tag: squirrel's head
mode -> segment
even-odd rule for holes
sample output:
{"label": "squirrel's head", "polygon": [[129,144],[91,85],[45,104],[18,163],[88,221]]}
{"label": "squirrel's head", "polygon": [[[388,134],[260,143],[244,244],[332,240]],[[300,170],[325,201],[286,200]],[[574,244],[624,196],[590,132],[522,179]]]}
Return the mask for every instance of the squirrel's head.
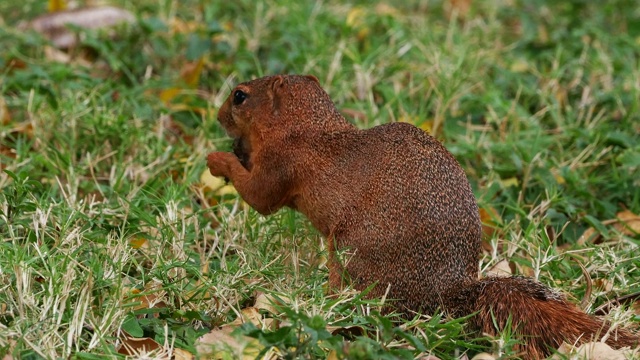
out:
{"label": "squirrel's head", "polygon": [[229,135],[235,139],[244,138],[253,132],[263,133],[277,129],[292,129],[299,125],[306,128],[315,125],[330,128],[336,128],[336,122],[347,123],[336,109],[328,95],[321,87],[317,78],[311,75],[275,75],[261,78],[240,84],[235,87],[219,111],[218,119]]}

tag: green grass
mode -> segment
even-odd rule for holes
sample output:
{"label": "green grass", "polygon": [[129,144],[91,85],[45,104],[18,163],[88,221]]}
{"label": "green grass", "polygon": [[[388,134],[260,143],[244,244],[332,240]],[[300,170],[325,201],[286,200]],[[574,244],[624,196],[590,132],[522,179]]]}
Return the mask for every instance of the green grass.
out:
{"label": "green grass", "polygon": [[[621,211],[640,212],[640,9],[634,1],[529,1],[475,2],[469,12],[449,20],[448,2],[408,1],[403,5],[327,2],[260,1],[113,1],[138,15],[138,23],[119,29],[116,36],[82,30],[84,48],[72,52],[70,65],[50,60],[45,39],[17,27],[19,22],[46,12],[46,1],[11,0],[0,3],[0,115],[0,160],[0,351],[22,359],[57,358],[88,359],[115,354],[121,327],[136,337],[149,337],[195,353],[195,338],[237,318],[262,292],[279,299],[276,314],[262,314],[276,320],[276,328],[239,327],[236,331],[260,340],[264,352],[275,349],[283,357],[413,358],[429,352],[444,359],[484,351],[510,356],[514,340],[508,332],[493,341],[467,333],[463,320],[423,317],[399,324],[376,314],[379,304],[349,291],[334,297],[325,296],[324,241],[302,216],[286,209],[267,219],[246,208],[236,195],[205,190],[200,182],[207,152],[231,146],[214,117],[233,83],[272,73],[314,73],[337,104],[361,128],[403,120],[433,131],[464,166],[481,207],[497,210],[497,230],[488,240],[495,248],[482,254],[483,271],[504,258],[513,263],[518,273],[534,276],[580,301],[589,291],[580,263],[593,281],[588,311],[618,296],[640,291],[640,237],[606,223]],[[624,307],[611,311],[608,319],[637,330],[640,317]],[[204,66],[195,85],[188,85],[180,75],[187,64],[203,57]],[[577,241],[590,226],[604,235],[597,243]],[[162,90],[179,89],[170,102],[161,100]],[[162,304],[148,308],[140,295],[147,295]]]}

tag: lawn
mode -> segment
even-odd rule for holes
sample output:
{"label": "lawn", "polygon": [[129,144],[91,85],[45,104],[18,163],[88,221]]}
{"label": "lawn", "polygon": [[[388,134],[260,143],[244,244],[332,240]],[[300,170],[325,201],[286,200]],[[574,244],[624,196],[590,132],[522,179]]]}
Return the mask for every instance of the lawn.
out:
{"label": "lawn", "polygon": [[[429,355],[444,359],[488,353],[497,358],[513,358],[516,339],[507,331],[496,339],[469,332],[464,319],[452,319],[435,313],[403,321],[379,315],[380,302],[348,289],[336,296],[326,296],[326,243],[301,215],[287,209],[265,218],[245,205],[231,186],[207,175],[206,153],[231,149],[231,141],[216,121],[217,110],[236,83],[265,75],[280,73],[314,74],[346,117],[362,128],[398,121],[410,122],[439,138],[464,167],[479,204],[486,231],[479,265],[483,272],[501,270],[534,278],[561,291],[591,314],[597,312],[619,327],[640,328],[640,301],[630,297],[613,307],[612,300],[640,292],[640,161],[640,6],[633,0],[555,2],[551,0],[357,2],[268,0],[244,1],[108,1],[134,15],[134,21],[101,31],[68,26],[78,42],[74,48],[60,50],[25,24],[49,11],[44,0],[5,0],[0,3],[0,354],[7,359],[139,357],[188,359],[200,351],[195,340],[208,333],[207,343],[230,345],[216,350],[217,358],[414,358]],[[95,1],[76,1],[69,6],[81,6]]]}

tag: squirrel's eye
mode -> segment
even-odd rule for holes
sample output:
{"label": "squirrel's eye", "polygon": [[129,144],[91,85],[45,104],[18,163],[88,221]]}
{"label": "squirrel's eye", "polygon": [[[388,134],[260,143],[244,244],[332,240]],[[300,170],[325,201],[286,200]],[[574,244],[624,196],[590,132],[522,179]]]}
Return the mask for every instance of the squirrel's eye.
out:
{"label": "squirrel's eye", "polygon": [[234,97],[233,101],[234,105],[237,105],[242,104],[247,97],[247,94],[244,92],[240,90],[236,90],[234,93]]}

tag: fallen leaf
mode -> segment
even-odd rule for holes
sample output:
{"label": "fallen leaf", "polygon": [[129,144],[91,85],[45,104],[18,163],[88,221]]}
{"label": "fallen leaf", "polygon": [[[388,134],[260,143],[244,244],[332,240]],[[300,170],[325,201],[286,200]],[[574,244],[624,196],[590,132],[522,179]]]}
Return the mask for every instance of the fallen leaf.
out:
{"label": "fallen leaf", "polygon": [[[577,347],[577,348],[564,342],[558,349],[558,353],[564,355],[570,355],[576,356],[581,359],[598,360],[624,360],[628,358],[627,355],[632,353],[631,351],[619,350],[614,350],[608,345],[602,342],[589,342]],[[551,359],[563,359],[567,357],[559,357],[558,355],[554,355]]]}
{"label": "fallen leaf", "polygon": [[550,172],[554,177],[558,185],[563,185],[566,183],[566,179],[562,176],[560,169],[556,168],[551,168]]}
{"label": "fallen leaf", "polygon": [[331,350],[329,353],[329,354],[326,359],[327,360],[337,360],[341,359],[339,358],[336,350]]}
{"label": "fallen leaf", "polygon": [[194,359],[194,355],[187,351],[179,348],[174,348],[173,353],[173,359],[176,360],[190,360]]}
{"label": "fallen leaf", "polygon": [[262,292],[258,292],[256,299],[254,303],[254,308],[261,310],[267,311],[272,314],[277,314],[277,310],[274,306],[278,301],[272,297]]}
{"label": "fallen leaf", "polygon": [[225,182],[223,178],[219,177],[215,177],[210,173],[209,169],[205,169],[200,177],[200,182],[204,188],[215,192],[216,191],[225,186]]}
{"label": "fallen leaf", "polygon": [[142,237],[136,237],[138,238],[134,238],[129,241],[130,246],[135,249],[139,249],[143,247],[146,243],[147,245],[147,239],[146,239]]}
{"label": "fallen leaf", "polygon": [[133,23],[136,17],[131,13],[122,9],[110,6],[102,6],[60,11],[41,16],[31,21],[28,25],[28,27],[42,34],[46,37],[58,48],[69,48],[77,45],[76,35],[67,28],[68,24],[87,29],[94,29],[110,27],[123,23]]}
{"label": "fallen leaf", "polygon": [[[117,348],[117,353],[125,355],[132,356],[144,354],[147,355],[152,352],[156,354],[154,358],[158,359],[163,358],[170,359],[163,346],[151,338],[146,337],[144,338],[134,338],[122,330],[122,335],[120,338],[121,344]],[[165,356],[158,356],[164,353]]]}
{"label": "fallen leaf", "polygon": [[382,16],[387,16],[396,17],[400,15],[400,12],[394,7],[386,3],[381,2],[376,5],[375,10],[376,14]]}
{"label": "fallen leaf", "polygon": [[625,210],[618,213],[617,216],[619,223],[613,226],[618,230],[622,232],[626,235],[632,236],[640,234],[640,216],[635,214],[629,210]]}
{"label": "fallen leaf", "polygon": [[232,334],[236,327],[234,326],[224,326],[218,329],[215,329],[197,339],[195,346],[198,358],[203,359],[255,359],[260,353],[263,347],[259,342],[259,340],[245,336]]}
{"label": "fallen leaf", "polygon": [[487,208],[483,207],[479,209],[480,218],[482,225],[483,237],[486,239],[490,239],[499,229],[498,225],[502,223],[502,220],[496,209],[492,207]]}
{"label": "fallen leaf", "polygon": [[205,59],[204,55],[197,60],[198,61],[192,62],[186,62],[181,71],[181,77],[186,84],[191,88],[195,88],[198,84],[202,70],[204,66]]}
{"label": "fallen leaf", "polygon": [[497,358],[491,354],[487,353],[478,353],[480,354],[476,354],[471,360],[496,360]]}
{"label": "fallen leaf", "polygon": [[48,8],[49,12],[55,12],[67,9],[67,5],[65,0],[49,0],[48,3]]}
{"label": "fallen leaf", "polygon": [[354,7],[347,12],[346,24],[351,27],[355,27],[358,26],[362,24],[362,18],[364,17],[365,13],[365,12],[364,8],[360,7]]}
{"label": "fallen leaf", "polygon": [[[14,350],[16,345],[16,341],[14,339],[10,338],[5,338],[5,343],[3,344],[4,348],[3,350],[7,352],[4,354],[6,355],[2,356],[2,360],[12,360],[14,359],[11,354]],[[6,332],[7,328],[0,325],[0,329],[1,329]]]}
{"label": "fallen leaf", "polygon": [[513,272],[510,265],[508,261],[503,259],[486,271],[486,276],[489,277],[511,277]]}
{"label": "fallen leaf", "polygon": [[133,310],[153,308],[165,308],[168,306],[164,300],[166,292],[159,287],[159,285],[153,282],[148,282],[143,291],[136,289],[132,289],[126,298],[129,304],[131,304]]}
{"label": "fallen leaf", "polygon": [[606,292],[610,292],[613,288],[613,284],[610,280],[606,279],[596,279],[595,281],[594,279],[594,284],[597,290]]}
{"label": "fallen leaf", "polygon": [[[601,222],[602,225],[607,226],[612,226],[617,231],[628,236],[637,236],[640,232],[640,216],[639,216],[628,210],[623,210],[625,211],[618,212],[615,219],[606,220]],[[601,232],[594,227],[590,227],[580,237],[577,242],[580,245],[584,245],[589,242],[595,244],[599,243],[601,236]]]}
{"label": "fallen leaf", "polygon": [[605,315],[614,307],[622,305],[631,303],[632,308],[634,308],[634,313],[640,316],[640,292],[634,293],[618,297],[607,302],[595,309],[594,314],[600,316]]}
{"label": "fallen leaf", "polygon": [[445,10],[448,18],[450,19],[455,16],[455,17],[459,17],[463,18],[467,16],[471,8],[472,0],[450,0],[446,3]]}
{"label": "fallen leaf", "polygon": [[500,179],[500,184],[504,187],[509,187],[513,186],[516,187],[519,185],[519,181],[516,177],[512,177],[510,178],[504,179]]}
{"label": "fallen leaf", "polygon": [[6,102],[4,98],[0,96],[0,124],[7,126],[11,120],[11,115],[7,106]]}
{"label": "fallen leaf", "polygon": [[355,325],[351,326],[339,326],[327,325],[326,330],[333,335],[341,335],[347,337],[354,337],[363,336],[365,333],[364,327]]}
{"label": "fallen leaf", "polygon": [[65,52],[50,46],[45,46],[44,49],[45,58],[53,62],[57,62],[65,64],[67,64],[71,62],[71,56]]}
{"label": "fallen leaf", "polygon": [[215,194],[219,196],[232,195],[236,195],[237,193],[237,191],[234,186],[230,184],[231,185],[226,185],[216,191]]}
{"label": "fallen leaf", "polygon": [[228,325],[235,326],[239,326],[245,323],[249,323],[249,322],[253,324],[257,327],[261,327],[263,322],[262,321],[262,316],[257,308],[253,307],[248,307],[241,310],[241,315]]}

